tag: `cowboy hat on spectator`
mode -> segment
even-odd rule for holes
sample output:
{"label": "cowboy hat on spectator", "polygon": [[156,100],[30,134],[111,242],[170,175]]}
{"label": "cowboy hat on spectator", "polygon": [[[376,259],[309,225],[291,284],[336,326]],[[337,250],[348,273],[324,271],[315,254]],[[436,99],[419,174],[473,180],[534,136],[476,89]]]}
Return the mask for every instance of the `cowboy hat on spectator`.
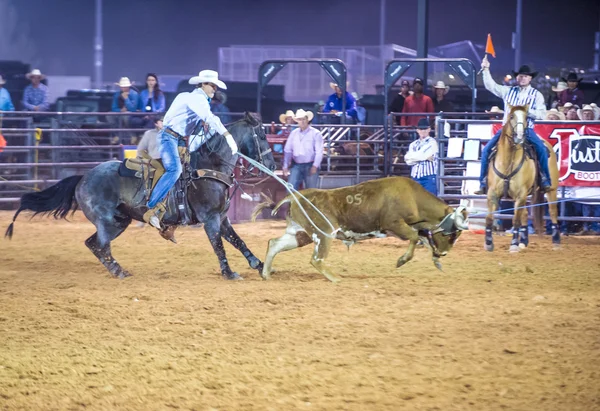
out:
{"label": "cowboy hat on spectator", "polygon": [[432,88],[437,89],[445,89],[444,95],[445,93],[446,95],[449,91],[449,89],[450,87],[446,85],[445,84],[443,81],[437,81],[434,87]]}
{"label": "cowboy hat on spectator", "polygon": [[39,76],[43,80],[46,76],[42,74],[40,70],[38,69],[33,69],[30,73],[26,74],[26,78],[30,79],[35,76]]}
{"label": "cowboy hat on spectator", "polygon": [[560,121],[564,121],[567,119],[566,118],[565,114],[559,111],[555,108],[552,108],[546,112],[546,116],[545,119],[548,120],[553,120],[548,117],[552,115],[557,116]]}
{"label": "cowboy hat on spectator", "polygon": [[130,87],[133,85],[128,77],[121,77],[119,81],[120,82],[114,83],[120,87]]}
{"label": "cowboy hat on spectator", "polygon": [[211,70],[201,70],[198,76],[195,76],[189,79],[188,83],[192,85],[196,85],[204,83],[212,83],[216,85],[220,88],[226,90],[227,88],[226,84],[218,78],[218,72]]}
{"label": "cowboy hat on spectator", "polygon": [[487,113],[493,113],[502,114],[505,112],[497,106],[493,106],[488,112],[488,110],[484,111]]}
{"label": "cowboy hat on spectator", "polygon": [[563,109],[565,111],[567,111],[571,109],[577,109],[581,108],[577,105],[572,104],[574,103],[568,102],[564,104]]}
{"label": "cowboy hat on spectator", "polygon": [[578,78],[576,73],[574,72],[570,72],[565,80],[565,78],[560,79],[566,83],[570,82],[568,81],[575,82],[579,82],[583,79],[582,78]]}
{"label": "cowboy hat on spectator", "polygon": [[315,115],[311,112],[313,111],[306,111],[302,109],[298,109],[292,118],[297,122],[299,118],[300,119],[305,117],[308,118],[309,123],[313,118],[314,116]]}
{"label": "cowboy hat on spectator", "polygon": [[519,75],[527,75],[532,77],[532,79],[536,77],[538,73],[537,71],[532,71],[530,67],[528,65],[524,65],[520,67],[518,72],[513,71],[513,76],[516,77]]}
{"label": "cowboy hat on spectator", "polygon": [[0,85],[6,84],[6,80],[3,80],[5,79],[1,76],[3,75],[0,75]]}
{"label": "cowboy hat on spectator", "polygon": [[294,113],[292,110],[288,110],[284,113],[282,113],[279,117],[280,122],[281,124],[285,124],[288,117],[294,118]]}
{"label": "cowboy hat on spectator", "polygon": [[600,116],[600,108],[596,107],[596,108],[590,105],[584,105],[583,108],[577,110],[577,114],[579,118],[579,119],[583,119],[583,112],[586,111],[591,111],[594,115],[594,120],[598,120]]}
{"label": "cowboy hat on spectator", "polygon": [[559,81],[556,87],[552,86],[552,91],[556,93],[562,92],[568,88],[566,81]]}

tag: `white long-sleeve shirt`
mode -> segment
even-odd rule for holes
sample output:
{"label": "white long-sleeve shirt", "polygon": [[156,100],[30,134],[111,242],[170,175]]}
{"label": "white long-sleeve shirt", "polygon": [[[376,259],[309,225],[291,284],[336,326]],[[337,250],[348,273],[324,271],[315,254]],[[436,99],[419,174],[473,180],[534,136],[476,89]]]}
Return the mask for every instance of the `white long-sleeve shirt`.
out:
{"label": "white long-sleeve shirt", "polygon": [[483,79],[485,88],[492,93],[504,101],[504,110],[503,125],[506,124],[510,111],[508,105],[513,106],[523,106],[529,103],[528,120],[528,127],[533,128],[534,124],[534,120],[544,120],[546,113],[545,101],[542,93],[530,86],[525,87],[515,86],[503,86],[496,83],[491,76],[489,69],[483,70]]}
{"label": "white long-sleeve shirt", "polygon": [[193,91],[181,93],[176,97],[165,115],[163,122],[164,126],[169,128],[182,136],[190,136],[200,121],[204,121],[209,126],[209,130],[213,130],[221,134],[227,132],[220,119],[211,112],[210,108],[209,99],[205,92],[202,89],[198,88]]}
{"label": "white long-sleeve shirt", "polygon": [[[412,142],[409,146],[408,152],[405,155],[404,159],[407,165],[412,166],[411,171],[411,177],[416,178],[437,174],[437,157],[439,150],[437,141],[431,137],[427,137],[424,139],[418,139]],[[428,159],[433,156],[433,161]]]}

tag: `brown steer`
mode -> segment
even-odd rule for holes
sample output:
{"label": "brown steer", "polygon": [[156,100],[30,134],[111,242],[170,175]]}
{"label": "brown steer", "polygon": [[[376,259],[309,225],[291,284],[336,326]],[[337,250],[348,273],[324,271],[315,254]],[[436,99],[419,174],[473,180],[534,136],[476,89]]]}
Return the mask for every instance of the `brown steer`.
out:
{"label": "brown steer", "polygon": [[339,277],[333,273],[325,261],[333,239],[340,239],[349,246],[357,241],[391,235],[410,241],[408,249],[404,255],[397,260],[397,267],[401,266],[412,259],[417,242],[420,238],[432,251],[434,264],[441,270],[439,258],[447,254],[463,230],[467,229],[467,214],[464,206],[454,209],[438,198],[428,192],[413,180],[403,177],[391,177],[365,182],[357,185],[329,190],[317,189],[310,189],[299,191],[305,197],[289,195],[276,205],[271,200],[257,205],[253,214],[254,219],[264,208],[273,208],[273,216],[284,203],[290,203],[287,219],[286,233],[279,238],[270,240],[261,276],[264,280],[270,278],[273,259],[277,253],[315,243],[311,264],[331,281],[340,281]]}

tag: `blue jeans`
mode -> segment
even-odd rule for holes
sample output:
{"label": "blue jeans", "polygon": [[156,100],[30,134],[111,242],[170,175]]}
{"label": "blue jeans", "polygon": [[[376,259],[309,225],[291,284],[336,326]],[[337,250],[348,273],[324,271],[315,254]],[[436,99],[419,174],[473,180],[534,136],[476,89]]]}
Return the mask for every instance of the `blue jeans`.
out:
{"label": "blue jeans", "polygon": [[301,182],[304,182],[304,188],[316,188],[318,180],[318,168],[316,173],[311,175],[310,170],[313,164],[312,162],[310,163],[295,163],[291,166],[288,181],[290,183],[293,185],[294,189],[299,190]]}
{"label": "blue jeans", "polygon": [[[600,217],[600,205],[582,204],[582,217]],[[593,231],[600,234],[600,223],[596,222],[585,222],[583,225],[583,229],[586,231]]]}
{"label": "blue jeans", "polygon": [[434,195],[437,196],[437,194],[436,175],[428,175],[430,176],[426,176],[419,178],[412,178],[417,182],[421,185],[421,186]]}
{"label": "blue jeans", "polygon": [[[551,182],[548,164],[548,153],[543,140],[530,128],[526,128],[526,139],[535,147],[541,172],[543,177],[546,181],[543,183],[551,184]],[[498,143],[502,130],[501,128],[485,146],[482,151],[481,162],[480,182],[483,186],[483,180],[487,177],[489,164],[489,156],[492,150]]]}
{"label": "blue jeans", "polygon": [[163,131],[161,131],[158,137],[160,144],[159,150],[161,155],[162,162],[166,172],[161,176],[152,193],[147,205],[150,209],[154,207],[165,198],[170,190],[175,184],[182,172],[182,167],[178,151],[178,143],[177,139]]}

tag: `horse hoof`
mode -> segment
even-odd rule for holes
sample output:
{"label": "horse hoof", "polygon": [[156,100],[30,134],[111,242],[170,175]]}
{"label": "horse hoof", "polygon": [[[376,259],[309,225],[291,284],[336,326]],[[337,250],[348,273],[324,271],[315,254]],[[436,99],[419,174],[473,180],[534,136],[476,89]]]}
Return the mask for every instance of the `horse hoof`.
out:
{"label": "horse hoof", "polygon": [[489,244],[485,244],[484,247],[485,250],[491,252],[494,250],[494,246],[493,244],[487,245]]}
{"label": "horse hoof", "polygon": [[236,272],[232,272],[231,274],[227,275],[224,274],[223,277],[227,280],[243,280],[243,278]]}
{"label": "horse hoof", "polygon": [[523,250],[528,246],[524,243],[520,243],[519,246],[520,249]]}
{"label": "horse hoof", "polygon": [[120,274],[118,276],[119,279],[122,279],[133,276],[128,271],[124,270],[122,270]]}
{"label": "horse hoof", "polygon": [[509,251],[509,252],[514,253],[519,252],[520,250],[520,249],[518,245],[511,245]]}
{"label": "horse hoof", "polygon": [[403,266],[403,265],[407,262],[401,259],[400,258],[397,262],[396,268],[399,268]]}

